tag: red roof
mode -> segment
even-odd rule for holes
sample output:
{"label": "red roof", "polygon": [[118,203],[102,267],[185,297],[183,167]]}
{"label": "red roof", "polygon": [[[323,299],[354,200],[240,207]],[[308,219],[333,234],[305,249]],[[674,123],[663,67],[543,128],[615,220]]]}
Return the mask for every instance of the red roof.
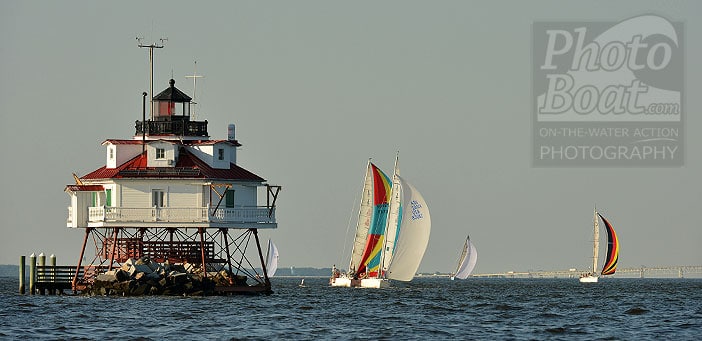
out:
{"label": "red roof", "polygon": [[77,192],[82,191],[103,191],[104,187],[101,185],[67,185],[65,189],[65,191]]}
{"label": "red roof", "polygon": [[134,140],[114,139],[108,139],[103,142],[102,145],[104,145],[107,143],[111,143],[116,145],[121,144],[127,144],[140,145],[142,144],[142,140]]}
{"label": "red roof", "polygon": [[266,180],[249,171],[232,163],[228,169],[218,169],[210,167],[207,163],[199,159],[184,148],[181,147],[177,164],[173,167],[147,167],[147,154],[143,153],[124,163],[116,168],[109,169],[104,166],[80,178],[83,179],[110,179],[127,178],[187,178],[210,179],[233,180],[265,181]]}

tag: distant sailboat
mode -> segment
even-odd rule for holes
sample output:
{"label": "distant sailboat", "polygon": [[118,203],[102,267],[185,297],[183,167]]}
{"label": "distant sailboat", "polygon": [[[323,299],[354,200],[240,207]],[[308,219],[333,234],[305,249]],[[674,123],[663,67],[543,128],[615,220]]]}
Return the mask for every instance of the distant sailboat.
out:
{"label": "distant sailboat", "polygon": [[276,271],[277,271],[279,254],[276,246],[269,238],[268,243],[268,247],[266,261],[266,273],[269,278],[274,276]]}
{"label": "distant sailboat", "polygon": [[404,281],[412,280],[419,266],[427,246],[431,227],[430,215],[426,203],[420,193],[400,176],[396,158],[394,173],[392,179],[369,161],[365,178],[356,231],[348,273],[344,274],[334,274],[330,280],[331,286],[381,288],[389,285],[389,279]]}
{"label": "distant sailboat", "polygon": [[[599,276],[611,275],[615,273],[618,260],[619,248],[619,240],[612,225],[595,209],[594,212],[593,223],[594,227],[593,236],[593,261],[592,272],[581,276],[579,281],[583,283],[597,283]],[[607,253],[604,265],[600,274],[597,273],[599,246],[599,219],[601,219],[605,225],[607,233]]]}
{"label": "distant sailboat", "polygon": [[475,247],[470,240],[470,237],[468,236],[464,244],[462,251],[455,274],[450,277],[451,280],[454,280],[454,278],[463,279],[467,278],[472,272],[476,264],[477,260],[477,251]]}
{"label": "distant sailboat", "polygon": [[306,287],[304,283],[304,279],[305,278],[301,279],[301,284],[300,282],[299,287]]}

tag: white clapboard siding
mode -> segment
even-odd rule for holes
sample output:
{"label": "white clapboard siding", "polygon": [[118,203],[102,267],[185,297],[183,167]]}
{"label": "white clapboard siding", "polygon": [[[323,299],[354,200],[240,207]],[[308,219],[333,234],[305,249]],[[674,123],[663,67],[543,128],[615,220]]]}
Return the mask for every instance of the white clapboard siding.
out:
{"label": "white clapboard siding", "polygon": [[125,207],[138,208],[151,207],[151,189],[149,185],[143,184],[123,184],[121,187],[121,191],[120,206]]}
{"label": "white clapboard siding", "polygon": [[179,208],[190,208],[197,207],[201,201],[200,196],[200,191],[199,189],[203,186],[198,186],[191,184],[177,184],[168,186],[167,190],[168,202],[168,207]]}

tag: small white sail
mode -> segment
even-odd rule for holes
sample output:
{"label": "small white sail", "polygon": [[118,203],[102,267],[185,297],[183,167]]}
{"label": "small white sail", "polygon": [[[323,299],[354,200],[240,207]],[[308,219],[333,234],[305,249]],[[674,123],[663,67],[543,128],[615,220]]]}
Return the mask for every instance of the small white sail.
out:
{"label": "small white sail", "polygon": [[428,244],[431,227],[431,220],[428,207],[421,194],[410,184],[398,175],[398,177],[402,190],[402,200],[401,205],[403,209],[401,220],[401,227],[398,236],[392,261],[388,269],[388,278],[403,281],[408,281],[412,280],[420,264]]}
{"label": "small white sail", "polygon": [[475,247],[468,237],[465,243],[459,263],[459,265],[456,271],[455,278],[464,279],[468,277],[472,272],[476,264],[477,260],[477,251]]}
{"label": "small white sail", "polygon": [[269,238],[268,243],[268,247],[266,265],[266,273],[269,278],[274,276],[277,270],[279,254],[276,246]]}

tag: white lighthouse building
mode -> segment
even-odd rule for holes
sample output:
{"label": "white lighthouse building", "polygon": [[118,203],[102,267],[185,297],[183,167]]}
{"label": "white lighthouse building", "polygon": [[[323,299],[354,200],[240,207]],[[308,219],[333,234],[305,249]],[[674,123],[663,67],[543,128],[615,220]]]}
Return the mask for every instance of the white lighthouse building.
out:
{"label": "white lighthouse building", "polygon": [[[75,179],[76,183],[65,187],[70,198],[67,227],[85,230],[83,246],[73,282],[74,290],[89,288],[100,274],[125,268],[136,260],[145,259],[160,266],[176,264],[208,280],[214,293],[242,292],[271,292],[270,282],[267,278],[257,229],[276,229],[275,204],[280,187],[267,184],[265,179],[237,165],[237,147],[242,146],[234,137],[234,126],[230,125],[227,139],[210,139],[207,121],[190,120],[191,98],[175,87],[175,81],[171,79],[167,88],[153,98],[153,111],[148,120],[146,116],[146,92],[143,99],[143,118],[136,122],[134,136],[130,139],[107,139],[102,144],[105,148],[105,165]],[[87,245],[94,240],[96,253],[91,262]]]}

